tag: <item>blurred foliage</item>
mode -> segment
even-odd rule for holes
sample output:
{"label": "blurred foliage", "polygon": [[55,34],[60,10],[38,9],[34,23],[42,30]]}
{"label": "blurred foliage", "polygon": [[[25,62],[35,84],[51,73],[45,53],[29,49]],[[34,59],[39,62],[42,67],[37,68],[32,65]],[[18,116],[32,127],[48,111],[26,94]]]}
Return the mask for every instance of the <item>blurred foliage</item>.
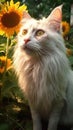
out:
{"label": "blurred foliage", "polygon": [[[14,73],[13,68],[10,68],[9,70],[4,73],[0,73],[0,130],[25,130],[32,130],[32,125],[30,112],[29,108],[27,104],[27,102],[24,97],[22,92],[21,91],[18,86],[17,80]],[[55,7],[59,5],[64,3],[63,10],[63,21],[68,21],[66,22],[70,23],[71,9],[71,5],[73,2],[73,0],[55,0],[57,1],[51,0],[20,0],[22,6],[23,2],[24,3],[26,4],[28,8],[28,12],[29,12],[31,16],[38,19],[43,17],[43,16],[47,17],[53,9]],[[11,59],[12,61],[13,51],[14,47],[16,43],[16,40],[14,36],[11,37],[11,40],[10,38],[7,46],[7,38],[4,36],[0,36],[0,56],[6,56],[6,52],[7,53],[7,57]],[[71,65],[72,68],[73,66],[73,27],[71,27],[69,33],[64,37],[65,41],[65,44],[68,50],[67,51],[68,57],[70,61]],[[0,2],[4,3],[7,0],[0,0]],[[13,1],[17,2],[17,0],[15,0]]]}
{"label": "blurred foliage", "polygon": [[68,15],[68,14],[70,10],[70,4],[71,6],[72,0],[71,1],[71,4],[70,2],[70,1],[68,1],[66,0],[66,3],[65,0],[56,0],[57,1],[51,0],[53,1],[49,0],[48,1],[46,0],[31,0],[33,1],[29,0],[25,0],[25,4],[27,5],[29,12],[31,15],[32,16],[36,18],[38,18],[44,16],[48,16],[52,10],[54,8],[59,5],[64,4],[64,12],[67,13],[63,16],[67,17],[71,15]]}

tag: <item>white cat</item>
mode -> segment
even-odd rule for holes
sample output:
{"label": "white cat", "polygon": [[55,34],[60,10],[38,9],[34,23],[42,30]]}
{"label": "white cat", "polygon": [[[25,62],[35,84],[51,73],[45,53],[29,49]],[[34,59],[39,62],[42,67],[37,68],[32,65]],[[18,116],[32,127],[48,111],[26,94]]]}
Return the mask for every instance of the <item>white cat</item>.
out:
{"label": "white cat", "polygon": [[19,33],[18,34],[18,43],[15,48],[14,57],[14,66],[16,73],[18,77],[20,87],[22,90],[25,96],[27,97],[31,111],[33,122],[33,130],[42,130],[41,121],[41,119],[48,120],[48,126],[47,130],[56,130],[59,122],[64,124],[68,124],[72,125],[73,123],[73,73],[71,70],[66,54],[66,49],[65,47],[61,29],[62,13],[62,6],[60,6],[55,8],[47,18],[44,18],[40,20],[36,20],[31,17],[28,13],[24,13],[24,17],[22,21],[22,26]]}

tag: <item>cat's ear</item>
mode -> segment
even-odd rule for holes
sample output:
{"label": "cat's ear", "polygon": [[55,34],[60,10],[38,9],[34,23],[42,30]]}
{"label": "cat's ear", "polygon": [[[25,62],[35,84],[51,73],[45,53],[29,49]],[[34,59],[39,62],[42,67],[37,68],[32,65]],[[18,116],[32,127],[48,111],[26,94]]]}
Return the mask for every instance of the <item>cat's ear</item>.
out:
{"label": "cat's ear", "polygon": [[51,13],[47,19],[51,28],[57,31],[60,31],[62,18],[62,7],[63,5],[56,7]]}
{"label": "cat's ear", "polygon": [[28,12],[23,12],[23,19],[31,19],[32,18],[29,14]]}

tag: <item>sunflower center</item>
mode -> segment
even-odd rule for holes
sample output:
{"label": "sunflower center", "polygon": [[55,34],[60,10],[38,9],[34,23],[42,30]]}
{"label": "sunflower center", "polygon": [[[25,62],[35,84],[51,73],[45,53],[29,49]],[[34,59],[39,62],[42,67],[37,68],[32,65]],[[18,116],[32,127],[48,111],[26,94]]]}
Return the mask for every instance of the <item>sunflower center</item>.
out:
{"label": "sunflower center", "polygon": [[1,21],[4,26],[8,28],[11,28],[16,26],[16,24],[17,26],[20,21],[20,16],[15,12],[9,12],[11,13],[6,13],[2,16]]}

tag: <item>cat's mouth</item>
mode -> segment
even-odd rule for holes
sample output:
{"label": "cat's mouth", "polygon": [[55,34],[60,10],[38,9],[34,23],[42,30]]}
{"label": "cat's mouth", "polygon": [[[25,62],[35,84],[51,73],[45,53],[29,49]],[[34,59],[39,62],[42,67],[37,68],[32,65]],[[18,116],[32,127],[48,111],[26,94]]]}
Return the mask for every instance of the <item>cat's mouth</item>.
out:
{"label": "cat's mouth", "polygon": [[22,50],[29,54],[35,53],[34,52],[34,50],[31,46],[27,45],[22,45],[21,48]]}

